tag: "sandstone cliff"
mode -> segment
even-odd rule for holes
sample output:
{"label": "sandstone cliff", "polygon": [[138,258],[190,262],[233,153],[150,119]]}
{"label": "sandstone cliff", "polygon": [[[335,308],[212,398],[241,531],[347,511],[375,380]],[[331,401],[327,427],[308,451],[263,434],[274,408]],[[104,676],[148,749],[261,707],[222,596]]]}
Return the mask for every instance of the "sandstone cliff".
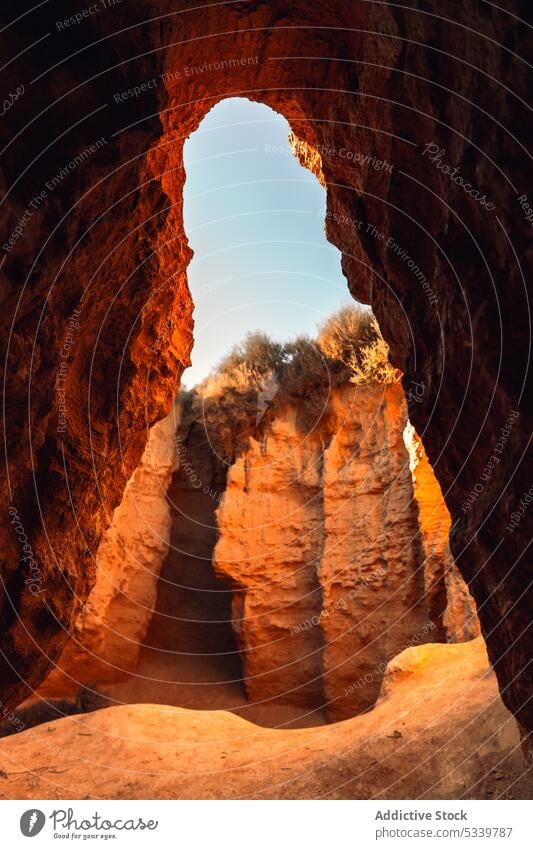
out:
{"label": "sandstone cliff", "polygon": [[120,680],[137,667],[142,644],[151,621],[155,604],[159,573],[168,549],[171,523],[171,513],[166,494],[177,462],[175,440],[178,406],[167,417],[152,427],[141,462],[128,483],[121,503],[114,511],[111,523],[103,537],[96,556],[97,577],[95,585],[76,622],[73,633],[52,674],[48,677],[40,691],[43,696],[75,691],[82,683],[98,684]]}
{"label": "sandstone cliff", "polygon": [[226,682],[238,682],[242,674],[248,701],[257,708],[285,705],[303,714],[325,714],[330,721],[349,717],[371,707],[378,696],[386,663],[407,646],[428,642],[468,640],[479,632],[473,602],[451,558],[448,545],[449,517],[431,467],[409,422],[400,384],[340,384],[330,392],[317,420],[310,425],[307,405],[281,399],[258,423],[255,414],[257,396],[232,397],[218,379],[181,399],[178,412],[153,427],[143,460],[130,482],[98,551],[98,579],[55,672],[40,690],[43,695],[57,695],[82,683],[114,683],[137,668],[145,635],[150,648],[143,661],[143,675],[160,677],[164,665],[182,685],[190,705],[216,704]]}
{"label": "sandstone cliff", "polygon": [[226,492],[217,513],[220,534],[214,554],[216,572],[229,579],[234,590],[233,622],[243,660],[245,687],[252,701],[273,700],[313,707],[324,706],[330,719],[346,718],[370,707],[377,698],[387,661],[407,646],[439,639],[439,621],[432,618],[419,516],[403,433],[407,423],[407,411],[400,384],[359,386],[347,385],[333,390],[320,426],[309,431],[302,421],[300,407],[288,405],[276,413],[260,432],[250,437],[247,447],[229,468]]}
{"label": "sandstone cliff", "polygon": [[456,642],[472,639],[478,636],[480,632],[475,603],[456,566],[450,551],[449,538],[451,520],[438,482],[432,469],[421,441],[410,423],[403,434],[409,454],[415,497],[418,507],[420,531],[425,555],[424,568],[428,605],[434,620],[439,623],[439,630],[447,642]]}
{"label": "sandstone cliff", "polygon": [[[163,0],[140,0],[91,17],[65,35],[55,26],[57,10],[44,3],[13,20],[9,4],[0,12],[5,53],[12,57],[2,77],[4,103],[22,82],[25,96],[5,114],[0,132],[7,151],[3,163],[2,335],[5,342],[5,459],[1,512],[17,509],[25,542],[41,578],[43,593],[32,594],[29,569],[12,525],[3,526],[0,600],[2,701],[13,706],[41,682],[59,653],[96,578],[94,558],[100,536],[145,448],[146,427],[168,413],[192,344],[192,304],[184,274],[190,255],[182,223],[183,142],[215,102],[237,93],[265,102],[286,116],[300,138],[320,152],[328,194],[328,237],[341,251],[349,287],[359,299],[372,304],[405,382],[423,380],[427,389],[421,404],[411,404],[410,416],[436,469],[453,520],[452,551],[478,603],[484,633],[504,700],[526,729],[532,730],[530,604],[529,516],[513,534],[506,531],[510,516],[531,484],[527,448],[532,428],[531,412],[524,403],[530,348],[530,308],[522,271],[532,229],[524,202],[527,80],[528,29],[516,23],[528,14],[526,0],[512,0],[504,10],[495,4],[451,4],[446,19],[416,6],[310,1],[197,5],[176,0],[172,15]],[[80,331],[71,352],[66,390],[67,430],[59,434],[56,376],[71,314],[80,306]],[[471,509],[462,510],[504,431],[505,449]],[[102,137],[99,149],[47,194],[46,183]],[[490,201],[489,209],[447,176],[455,170]],[[406,258],[407,254],[433,288],[431,300]],[[126,96],[141,81],[153,81],[139,97]],[[427,156],[427,144],[441,151],[443,167]],[[65,14],[87,7],[83,0],[73,0]]]}

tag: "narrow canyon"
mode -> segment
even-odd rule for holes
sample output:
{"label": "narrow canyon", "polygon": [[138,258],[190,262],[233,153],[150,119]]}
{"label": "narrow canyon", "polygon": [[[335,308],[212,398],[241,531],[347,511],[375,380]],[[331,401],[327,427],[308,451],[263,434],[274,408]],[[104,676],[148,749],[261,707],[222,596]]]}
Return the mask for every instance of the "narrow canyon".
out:
{"label": "narrow canyon", "polygon": [[[305,401],[261,378],[258,388],[217,373],[194,389],[180,393],[170,414],[152,428],[145,451],[97,551],[97,580],[56,668],[16,715],[22,731],[7,742],[3,755],[24,764],[38,746],[48,759],[53,752],[45,734],[55,729],[68,781],[84,786],[77,759],[78,745],[68,714],[80,712],[81,734],[112,744],[113,728],[129,739],[128,763],[136,771],[150,768],[144,759],[163,743],[158,727],[180,721],[171,732],[177,744],[189,741],[180,756],[189,774],[178,790],[183,798],[269,795],[281,779],[288,798],[323,792],[342,799],[348,785],[351,796],[394,798],[399,793],[450,797],[471,788],[487,796],[516,792],[523,779],[518,735],[512,719],[495,696],[494,675],[489,675],[475,604],[453,560],[448,543],[450,516],[419,438],[410,422],[399,379],[383,382],[368,375],[353,384],[343,369],[321,393],[304,384]],[[125,785],[108,774],[108,757],[96,743],[102,794],[173,796],[177,791],[172,777]],[[469,725],[475,716],[483,755],[472,761],[463,759],[464,738],[451,733],[450,722]],[[206,769],[218,770],[227,757],[234,766],[233,783],[213,786],[201,776]],[[40,781],[29,784],[7,769],[8,786],[29,797],[47,792]],[[427,733],[442,752],[445,736],[455,739],[436,769],[423,760],[432,748]],[[356,749],[337,766],[318,765],[324,751],[335,759],[347,738]],[[200,732],[204,741],[204,755],[191,757],[190,745]],[[81,687],[88,708],[69,709]],[[456,693],[458,675],[468,688],[467,703]],[[286,761],[294,743],[309,754]],[[250,765],[238,759],[243,740],[251,757]],[[158,755],[163,770],[173,771],[164,754]],[[410,767],[402,772],[394,749]],[[172,706],[183,709],[177,716],[164,714]],[[63,783],[54,779],[55,793],[61,796]],[[392,768],[375,767],[385,756]],[[446,707],[451,689],[453,720]],[[298,741],[286,734],[313,734]],[[335,728],[337,747],[326,731]],[[268,749],[269,765],[260,766]]]}
{"label": "narrow canyon", "polygon": [[335,360],[323,389],[304,356],[298,367],[310,370],[301,386],[264,391],[274,377],[265,371],[257,381],[221,371],[192,390],[180,394],[170,415],[152,428],[141,463],[132,476],[97,552],[97,580],[56,669],[46,680],[39,695],[54,698],[75,694],[79,687],[102,688],[116,701],[151,701],[204,709],[227,708],[259,723],[306,724],[340,721],[370,710],[378,699],[388,661],[412,645],[470,640],[480,634],[475,604],[451,556],[448,540],[450,520],[440,489],[416,432],[408,420],[406,400],[394,369],[383,379],[374,371],[354,377]]}

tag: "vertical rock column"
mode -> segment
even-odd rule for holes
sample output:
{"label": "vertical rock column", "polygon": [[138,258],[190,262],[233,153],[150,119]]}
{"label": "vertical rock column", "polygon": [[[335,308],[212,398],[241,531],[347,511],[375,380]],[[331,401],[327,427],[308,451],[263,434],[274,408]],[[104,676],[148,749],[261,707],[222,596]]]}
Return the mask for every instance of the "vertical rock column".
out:
{"label": "vertical rock column", "polygon": [[415,497],[418,506],[420,530],[425,554],[424,570],[428,603],[433,620],[440,635],[446,642],[458,642],[473,639],[479,635],[480,629],[475,602],[453,559],[449,545],[450,517],[438,482],[432,469],[421,441],[411,424],[407,424],[404,437],[409,454]]}
{"label": "vertical rock column", "polygon": [[167,493],[176,464],[175,434],[177,419],[177,406],[168,416],[152,427],[141,462],[128,482],[121,504],[114,511],[111,523],[100,543],[96,556],[97,576],[95,585],[76,623],[73,633],[54,670],[39,691],[43,696],[74,692],[82,683],[100,684],[120,681],[137,667],[142,644],[150,623],[155,605],[159,572],[168,550],[171,522]]}
{"label": "vertical rock column", "polygon": [[322,441],[320,435],[306,436],[297,426],[297,409],[289,407],[278,415],[258,439],[250,437],[247,449],[229,469],[225,494],[217,515],[220,534],[215,550],[215,568],[223,578],[230,579],[233,590],[233,625],[242,658],[246,692],[252,702],[270,700],[310,709],[322,707],[322,634],[319,624],[322,605],[322,594],[317,575],[323,545],[322,468]]}
{"label": "vertical rock column", "polygon": [[321,625],[324,641],[324,682],[330,720],[344,719],[371,707],[377,698],[387,662],[407,646],[434,640],[433,627],[429,619],[424,587],[423,556],[408,456],[402,437],[408,414],[400,384],[355,387],[350,386],[332,395],[331,411],[334,419],[334,437],[325,453],[323,478],[325,543],[319,573],[323,594]]}

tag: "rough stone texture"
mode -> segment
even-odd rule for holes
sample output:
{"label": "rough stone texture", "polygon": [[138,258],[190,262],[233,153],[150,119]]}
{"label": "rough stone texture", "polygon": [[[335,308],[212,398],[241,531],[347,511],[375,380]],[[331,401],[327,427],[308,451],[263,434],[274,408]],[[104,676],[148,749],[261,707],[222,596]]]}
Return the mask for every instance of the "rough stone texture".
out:
{"label": "rough stone texture", "polygon": [[[330,720],[346,718],[369,708],[376,701],[387,662],[407,646],[438,639],[441,619],[431,620],[425,579],[426,557],[420,532],[418,503],[414,499],[409,456],[402,437],[407,423],[407,407],[399,384],[355,386],[348,384],[332,391],[318,426],[309,429],[304,422],[305,405],[289,405],[274,411],[269,421],[251,437],[228,471],[226,491],[216,515],[220,533],[214,552],[215,570],[233,586],[233,624],[243,661],[245,687],[251,702],[272,701],[318,709],[324,706]],[[433,563],[439,555],[432,549]]]}
{"label": "rough stone texture", "polygon": [[[411,403],[410,415],[436,473],[452,517],[451,543],[454,557],[473,594],[503,698],[525,729],[533,729],[531,679],[525,670],[531,654],[529,564],[526,549],[531,510],[512,533],[505,529],[510,515],[531,484],[525,453],[531,431],[531,412],[523,405],[529,337],[529,310],[521,268],[531,231],[517,198],[527,186],[522,144],[527,135],[525,55],[528,51],[527,2],[510,0],[506,8],[448,0],[445,11],[416,1],[409,7],[337,0],[324,5],[301,0],[204,5],[156,0],[120,5],[62,33],[54,23],[87,5],[81,0],[44,5],[22,17],[34,4],[21,0],[17,23],[2,33],[6,54],[13,58],[2,77],[2,100],[22,82],[26,93],[4,115],[0,141],[8,145],[2,167],[2,244],[7,242],[27,209],[30,216],[2,265],[2,326],[6,424],[2,514],[11,503],[18,513],[44,592],[29,591],[30,566],[10,522],[2,529],[1,697],[7,705],[20,702],[57,658],[95,579],[94,552],[130,475],[139,462],[150,426],[168,413],[191,346],[191,303],[184,274],[190,253],[182,227],[183,141],[217,100],[235,93],[265,102],[285,115],[299,137],[322,152],[322,168],[328,187],[328,237],[343,252],[343,266],[353,294],[373,305],[408,394],[411,380],[425,386],[421,403]],[[60,399],[55,383],[70,317],[76,307],[81,311],[66,380],[67,431],[57,432]],[[444,150],[443,161],[486,194],[496,209],[489,211],[421,154],[428,141]],[[478,497],[468,510],[460,509],[481,478],[512,409],[520,412]],[[64,165],[103,135],[107,142],[37,202],[33,200]],[[390,247],[389,237],[405,250],[430,282],[436,302],[432,301],[402,255]],[[153,78],[157,82],[138,96],[112,97]],[[375,167],[364,155],[388,161],[393,168]],[[12,12],[7,6],[0,14],[6,27]]]}
{"label": "rough stone texture", "polygon": [[[309,424],[314,407],[308,403],[274,405],[260,426],[251,422],[244,402],[229,398],[219,380],[212,380],[180,402],[167,418],[152,428],[143,459],[131,479],[97,552],[98,578],[57,667],[38,691],[42,699],[76,692],[81,684],[114,684],[137,670],[142,657],[142,675],[161,679],[163,668],[193,694],[193,707],[216,702],[217,692],[240,683],[242,659],[246,691],[251,707],[269,709],[280,704],[335,720],[346,718],[369,708],[377,698],[387,662],[409,644],[470,639],[480,631],[474,607],[448,550],[449,519],[441,493],[414,429],[407,424],[406,404],[399,384],[354,386],[348,382],[335,389],[314,425]],[[135,677],[129,679],[132,694],[137,686]],[[252,392],[251,413],[258,400]],[[216,404],[207,402],[216,391]]]}
{"label": "rough stone texture", "polygon": [[324,539],[321,471],[324,434],[314,433],[307,439],[297,423],[298,411],[294,407],[275,417],[258,438],[250,437],[248,447],[228,470],[227,485],[217,516],[220,534],[214,553],[215,571],[231,582],[233,590],[232,621],[243,662],[244,681],[248,697],[253,703],[270,699],[316,709],[323,705],[322,677],[322,633],[315,624],[321,612],[321,590],[317,575]]}
{"label": "rough stone texture", "polygon": [[453,560],[449,544],[450,516],[445,504],[440,487],[428,460],[422,443],[410,423],[404,432],[404,438],[409,455],[415,498],[418,508],[420,530],[424,549],[424,575],[427,601],[431,617],[436,624],[438,633],[448,642],[457,642],[476,638],[480,632],[475,603]]}
{"label": "rough stone texture", "polygon": [[[499,698],[494,674],[489,671],[484,643],[479,639],[462,644],[417,646],[407,650],[391,664],[386,676],[385,694],[373,711],[332,726],[298,730],[260,728],[224,711],[200,712],[155,704],[119,706],[82,716],[68,717],[2,740],[0,798],[32,799],[99,798],[107,799],[222,799],[239,798],[324,799],[456,799],[531,798],[531,786],[524,771],[515,721]],[[329,822],[321,840],[326,843],[332,827]]]}
{"label": "rough stone texture", "polygon": [[171,511],[167,493],[177,461],[175,439],[179,409],[177,405],[167,417],[152,427],[140,464],[128,482],[120,505],[115,509],[111,524],[103,536],[96,555],[97,574],[96,581],[85,606],[77,619],[73,634],[53,671],[39,690],[39,695],[44,698],[70,692],[77,692],[82,684],[89,683],[97,686],[103,683],[119,681],[138,666],[141,648],[151,622],[156,599],[158,578],[169,547],[171,520]]}
{"label": "rough stone texture", "polygon": [[319,574],[323,592],[324,676],[326,697],[331,718],[344,719],[369,708],[377,699],[387,662],[407,646],[436,640],[435,626],[430,617],[424,587],[424,553],[422,549],[408,456],[402,437],[407,421],[407,410],[401,386],[396,383],[386,387],[378,385],[349,389],[332,397],[333,437],[324,455],[323,481],[325,542]]}
{"label": "rough stone texture", "polygon": [[[161,568],[156,602],[146,641],[147,645],[140,674],[144,674],[144,682],[136,684],[138,690],[158,691],[159,699],[153,697],[147,700],[170,704],[177,694],[182,706],[208,709],[231,708],[246,701],[241,682],[242,674],[240,659],[231,626],[231,591],[215,575],[212,564],[212,555],[217,533],[215,510],[223,492],[226,469],[212,450],[201,422],[190,416],[185,406],[180,403],[180,424],[173,440],[177,449],[178,467],[172,478],[167,494],[171,515],[170,547]],[[146,700],[143,692],[132,700]],[[167,687],[161,686],[162,681],[170,682]]]}

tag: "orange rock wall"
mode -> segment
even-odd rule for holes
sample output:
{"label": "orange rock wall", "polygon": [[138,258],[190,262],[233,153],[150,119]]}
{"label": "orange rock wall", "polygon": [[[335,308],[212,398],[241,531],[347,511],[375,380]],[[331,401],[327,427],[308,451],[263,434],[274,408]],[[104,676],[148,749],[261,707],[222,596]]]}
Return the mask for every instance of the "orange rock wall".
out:
{"label": "orange rock wall", "polygon": [[[300,405],[285,405],[249,436],[228,434],[232,411],[201,407],[186,414],[179,406],[151,430],[147,447],[97,552],[97,580],[57,668],[40,689],[41,695],[63,695],[85,683],[96,684],[117,681],[136,668],[141,644],[151,623],[160,571],[165,561],[168,576],[179,575],[179,580],[208,587],[211,555],[218,574],[232,590],[232,626],[240,648],[247,694],[251,702],[276,702],[308,710],[325,709],[330,720],[342,719],[367,709],[377,699],[386,663],[407,646],[432,641],[461,641],[477,635],[478,624],[472,600],[451,558],[448,543],[450,520],[434,475],[407,415],[402,389],[399,385],[346,386],[334,389],[317,427],[306,426]],[[181,621],[201,620],[207,600],[193,598],[191,610],[185,590],[179,607],[174,610],[174,625],[161,618],[169,650],[192,651],[208,625],[188,633]],[[169,553],[170,497],[182,532]],[[215,449],[222,446],[234,460],[227,468]]]}
{"label": "orange rock wall", "polygon": [[[26,92],[2,120],[2,245],[7,244],[27,210],[28,222],[9,250],[3,249],[1,330],[5,420],[0,512],[10,518],[1,526],[0,667],[1,697],[6,706],[20,702],[43,679],[57,658],[96,579],[95,554],[102,535],[145,448],[148,428],[169,412],[192,342],[192,305],[185,278],[190,252],[182,225],[183,143],[214,102],[235,94],[263,101],[285,115],[300,138],[320,152],[328,194],[328,239],[340,248],[350,291],[373,307],[408,394],[411,380],[424,385],[422,401],[410,404],[410,415],[437,475],[452,517],[451,546],[462,574],[470,583],[503,698],[525,729],[533,728],[531,692],[529,517],[510,533],[508,520],[531,483],[526,449],[532,429],[531,412],[524,403],[530,342],[529,307],[521,264],[532,232],[518,199],[527,186],[523,145],[527,140],[527,68],[523,58],[530,50],[526,0],[511,0],[504,10],[496,5],[447,2],[445,15],[420,3],[400,5],[338,0],[322,5],[304,0],[201,5],[153,0],[123,3],[62,33],[54,22],[86,7],[84,0],[34,6],[22,1],[15,23],[9,3],[0,12],[3,53],[11,58],[2,77],[2,103],[22,82]],[[488,196],[496,209],[485,209],[423,154],[428,142],[443,150],[445,162]],[[66,430],[58,432],[62,405],[56,378],[73,310],[81,313],[65,382]],[[104,143],[50,193],[45,183],[101,137]],[[468,509],[464,509],[504,431],[508,431],[500,459]],[[388,240],[406,250],[431,284],[433,299]],[[136,96],[127,92],[155,80]]]}
{"label": "orange rock wall", "polygon": [[414,489],[414,496],[418,506],[420,531],[425,555],[424,568],[428,605],[434,620],[441,623],[440,628],[446,642],[458,642],[476,638],[480,632],[475,603],[455,564],[450,550],[449,539],[451,520],[439,485],[422,444],[413,427],[409,423],[404,434],[407,449],[409,453]]}
{"label": "orange rock wall", "polygon": [[158,577],[169,547],[171,516],[167,493],[177,462],[175,439],[178,410],[176,406],[167,417],[156,424],[151,430],[141,462],[127,484],[122,501],[114,511],[111,524],[103,536],[96,557],[96,582],[76,622],[73,633],[54,669],[39,691],[43,697],[75,692],[83,684],[97,685],[121,680],[138,665],[141,646],[150,624],[156,599]]}
{"label": "orange rock wall", "polygon": [[[369,708],[376,701],[387,662],[407,646],[442,639],[440,619],[432,619],[427,581],[425,538],[420,529],[419,505],[414,496],[409,457],[403,438],[408,414],[400,385],[356,387],[350,385],[333,390],[321,426],[308,432],[302,423],[299,406],[289,406],[273,415],[272,420],[254,436],[229,469],[225,494],[217,513],[220,534],[214,553],[215,568],[234,588],[233,623],[243,661],[246,691],[252,701],[270,700],[312,707],[324,706],[330,719],[342,719]],[[441,537],[431,550],[432,563],[437,560]]]}

